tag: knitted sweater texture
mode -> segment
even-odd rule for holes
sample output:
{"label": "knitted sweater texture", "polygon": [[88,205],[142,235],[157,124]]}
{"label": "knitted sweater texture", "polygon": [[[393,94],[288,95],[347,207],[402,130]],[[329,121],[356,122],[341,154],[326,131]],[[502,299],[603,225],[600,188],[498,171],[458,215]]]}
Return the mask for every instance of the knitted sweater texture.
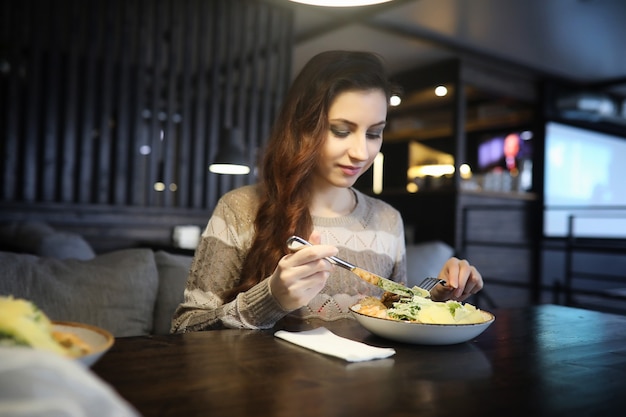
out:
{"label": "knitted sweater texture", "polygon": [[[350,272],[338,267],[334,268],[324,288],[305,306],[294,311],[285,311],[270,293],[267,278],[247,291],[239,294],[234,301],[224,303],[222,294],[239,283],[243,261],[251,245],[254,233],[254,221],[259,205],[259,187],[252,185],[242,187],[227,193],[219,200],[203,234],[195,253],[184,294],[184,299],[175,312],[172,323],[172,332],[183,332],[225,328],[265,329],[273,327],[276,322],[288,314],[303,319],[317,318],[328,321],[350,317],[349,307],[366,295],[380,296],[381,290],[367,283]],[[398,211],[386,203],[354,190],[357,197],[356,207],[349,215],[331,218],[313,217],[314,229],[321,234],[322,243],[336,246],[339,250],[338,256],[365,269],[398,282],[406,283],[406,265],[404,232],[402,219]]]}

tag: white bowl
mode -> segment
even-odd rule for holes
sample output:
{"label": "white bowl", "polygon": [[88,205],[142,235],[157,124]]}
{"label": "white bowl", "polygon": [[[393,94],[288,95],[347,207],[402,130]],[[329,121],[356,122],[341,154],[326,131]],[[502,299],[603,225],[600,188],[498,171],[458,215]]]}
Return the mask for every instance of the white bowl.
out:
{"label": "white bowl", "polygon": [[476,324],[428,324],[404,321],[393,320],[369,316],[359,312],[351,307],[351,312],[358,322],[369,331],[375,335],[396,341],[407,343],[429,345],[446,345],[462,343],[470,340],[478,336],[484,331],[496,320],[493,314],[486,312],[490,317],[487,321]]}
{"label": "white bowl", "polygon": [[53,327],[55,331],[74,334],[90,346],[90,353],[76,358],[74,358],[86,366],[89,367],[96,363],[106,351],[110,349],[114,342],[114,336],[109,332],[96,326],[81,323],[71,322],[53,321]]}

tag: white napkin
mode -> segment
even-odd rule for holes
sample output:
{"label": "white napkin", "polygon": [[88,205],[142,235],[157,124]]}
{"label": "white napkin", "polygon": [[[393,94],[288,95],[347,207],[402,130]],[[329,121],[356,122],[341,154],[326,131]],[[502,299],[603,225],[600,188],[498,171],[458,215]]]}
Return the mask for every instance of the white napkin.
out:
{"label": "white napkin", "polygon": [[48,417],[52,416],[75,417],[138,417],[139,413],[110,386],[98,377],[89,369],[75,361],[50,352],[20,347],[0,347],[0,417]]}
{"label": "white napkin", "polygon": [[371,346],[366,344],[341,337],[336,335],[324,327],[320,327],[312,330],[297,332],[290,332],[282,330],[276,332],[275,336],[292,343],[312,350],[320,353],[340,358],[350,362],[358,362],[386,358],[395,354],[395,350],[391,348],[380,348]]}

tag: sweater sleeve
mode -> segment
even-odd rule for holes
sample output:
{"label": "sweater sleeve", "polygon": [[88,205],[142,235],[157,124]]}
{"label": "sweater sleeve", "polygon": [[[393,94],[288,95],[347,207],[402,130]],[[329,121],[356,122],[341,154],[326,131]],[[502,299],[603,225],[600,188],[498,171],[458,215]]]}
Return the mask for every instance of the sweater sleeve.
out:
{"label": "sweater sleeve", "polygon": [[252,233],[252,222],[251,205],[236,194],[226,196],[219,201],[203,235],[194,257],[184,293],[184,299],[175,312],[172,322],[172,331],[177,333],[224,328],[262,329],[271,327],[279,320],[287,314],[270,293],[267,278],[247,291],[239,294],[232,302],[224,303],[222,296],[225,291],[233,288],[239,283],[242,266],[249,246]]}

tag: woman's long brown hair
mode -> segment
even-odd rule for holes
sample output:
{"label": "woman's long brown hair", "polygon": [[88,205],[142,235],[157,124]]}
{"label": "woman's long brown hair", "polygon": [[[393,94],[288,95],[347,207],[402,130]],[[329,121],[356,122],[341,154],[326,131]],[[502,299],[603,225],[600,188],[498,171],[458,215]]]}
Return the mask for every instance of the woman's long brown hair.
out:
{"label": "woman's long brown hair", "polygon": [[295,234],[308,238],[314,227],[310,213],[312,175],[318,162],[319,155],[329,130],[328,114],[330,106],[338,95],[344,92],[380,89],[389,97],[393,91],[381,60],[377,55],[368,52],[352,51],[328,51],[316,55],[308,62],[294,81],[285,98],[267,145],[261,167],[261,201],[255,220],[255,236],[250,250],[244,262],[239,285],[225,294],[225,301],[231,301],[239,293],[247,290],[272,274],[280,258],[286,254],[286,239]]}

